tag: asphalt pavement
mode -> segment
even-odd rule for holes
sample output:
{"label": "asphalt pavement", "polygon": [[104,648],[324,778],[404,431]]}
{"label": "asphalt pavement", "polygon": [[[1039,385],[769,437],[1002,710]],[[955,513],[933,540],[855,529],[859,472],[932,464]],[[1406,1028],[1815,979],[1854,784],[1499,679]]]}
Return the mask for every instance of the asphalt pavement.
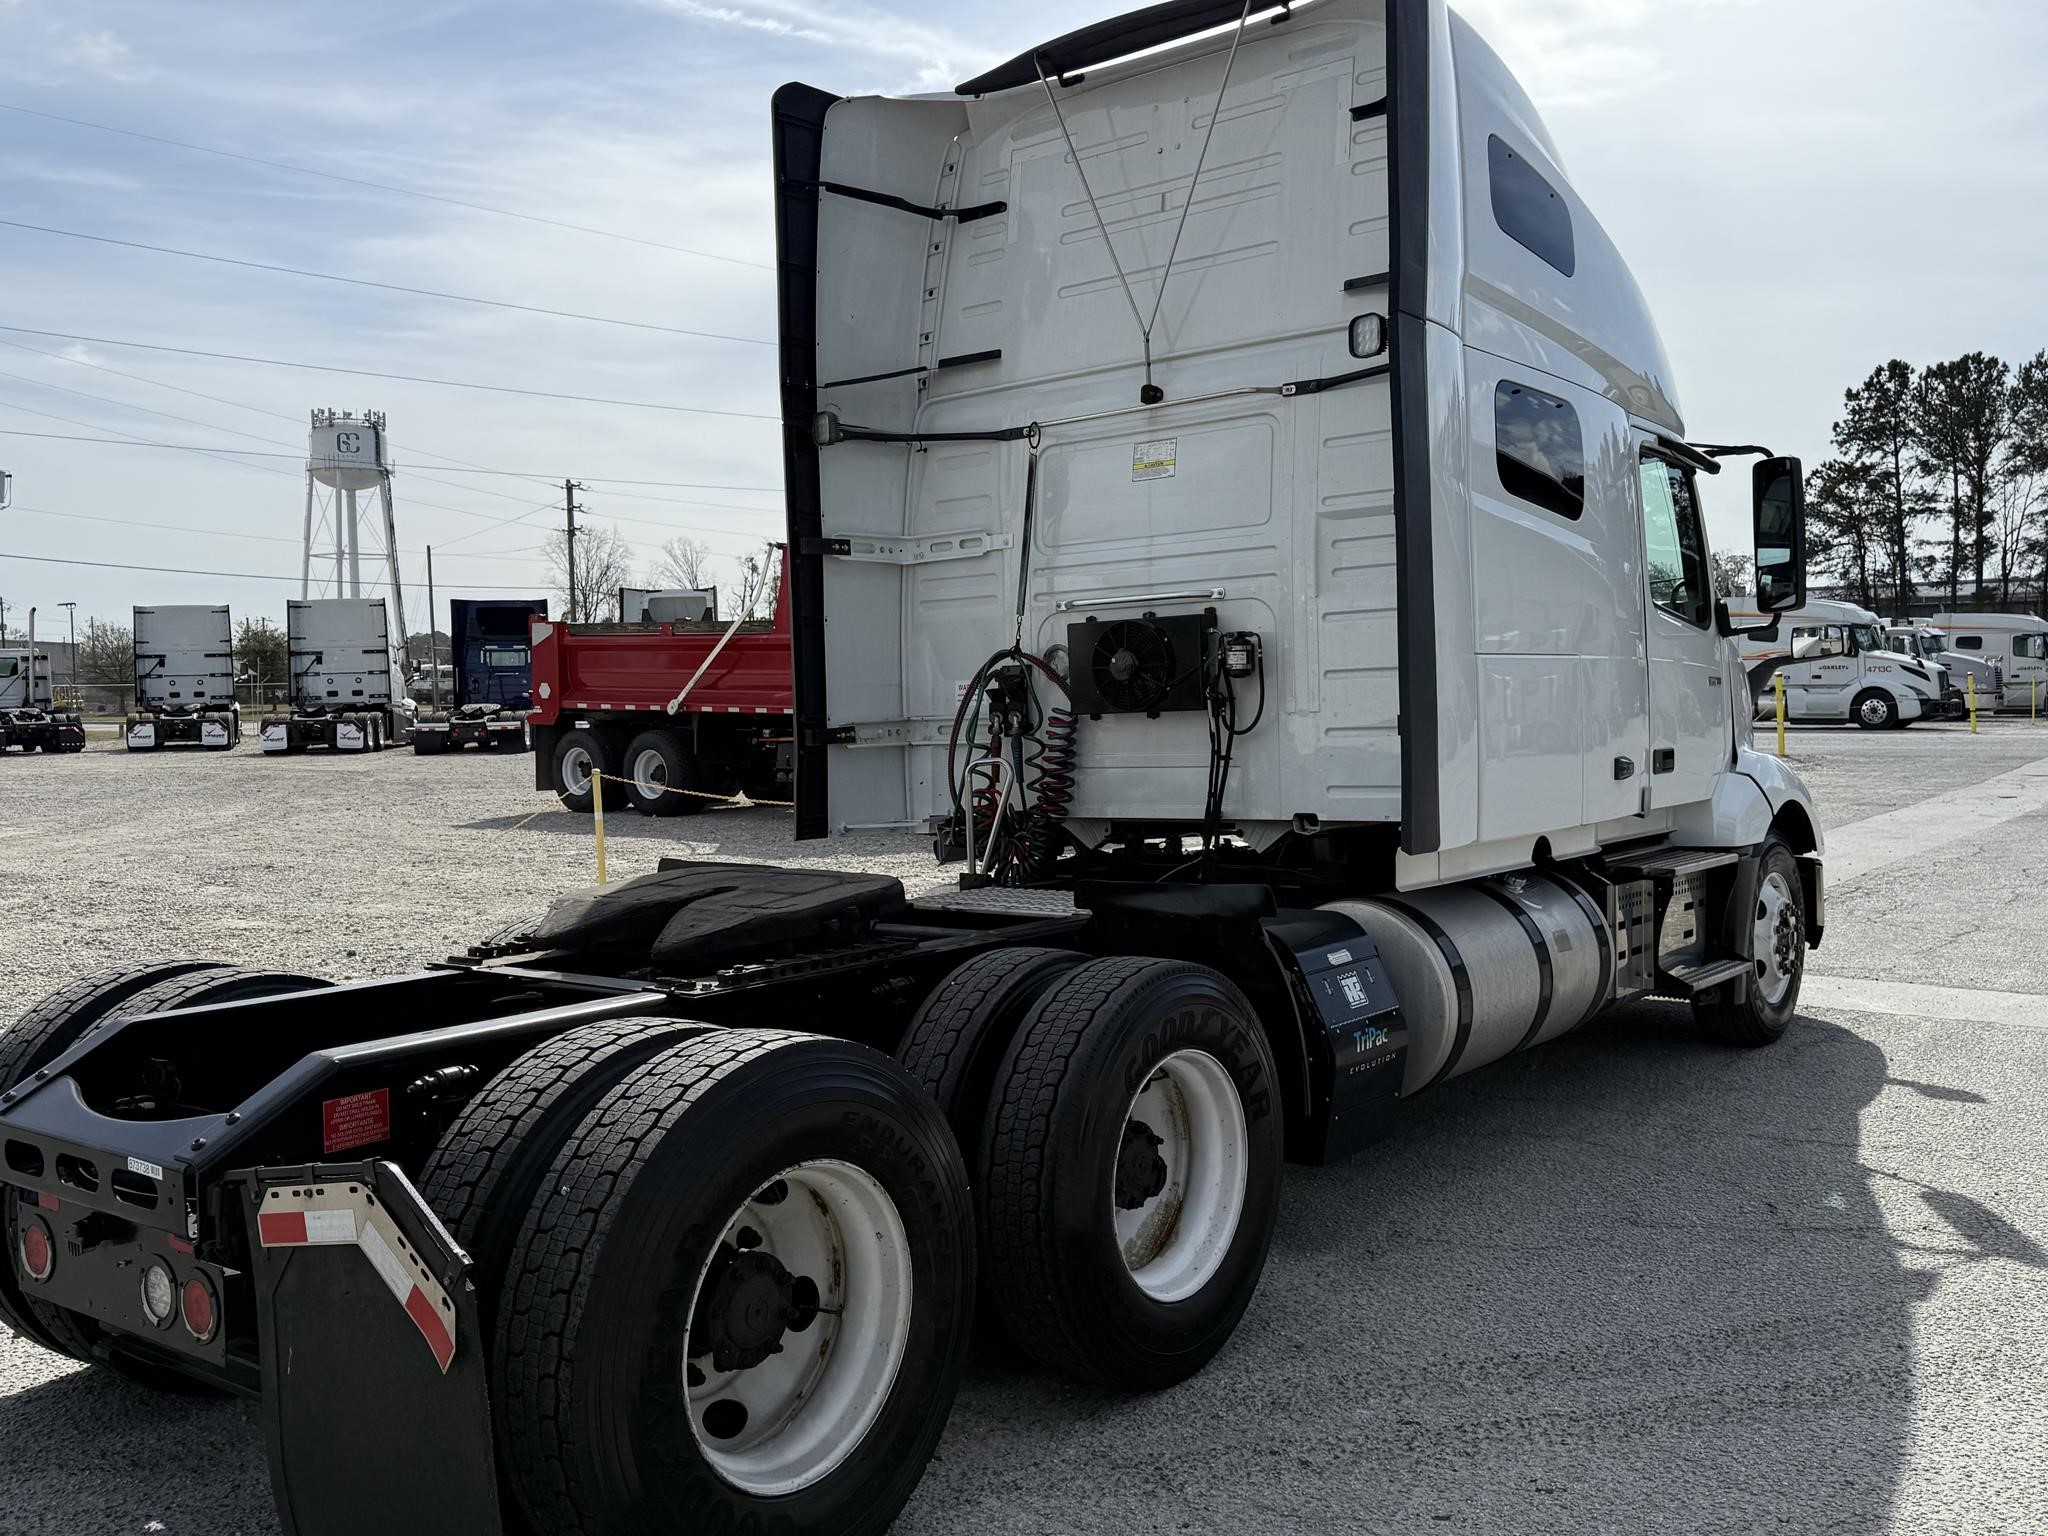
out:
{"label": "asphalt pavement", "polygon": [[[1800,1021],[1777,1048],[1738,1053],[1699,1042],[1682,1007],[1643,1003],[1416,1101],[1387,1141],[1340,1168],[1290,1170],[1272,1263],[1236,1340],[1199,1378],[1138,1398],[1082,1389],[993,1354],[977,1359],[936,1459],[896,1529],[903,1536],[1050,1533],[2046,1532],[2048,1518],[2048,962],[2040,939],[2048,849],[2048,726],[1998,720],[1885,733],[1794,728],[1789,743],[1842,859]],[[522,760],[263,761],[253,755],[140,763],[98,750],[80,758],[0,761],[0,962],[11,968],[4,1020],[74,969],[179,950],[361,976],[437,955],[532,907],[532,893],[589,877],[588,826],[533,795]],[[0,1451],[11,1467],[0,1532],[274,1533],[264,1451],[246,1405],[162,1398],[8,1340],[0,1343]],[[615,818],[614,858],[633,873],[683,837],[702,855],[778,857],[787,823],[755,810],[656,825]],[[929,871],[907,840],[873,839],[843,857]],[[184,858],[167,857],[160,830],[174,821],[190,835]]]}

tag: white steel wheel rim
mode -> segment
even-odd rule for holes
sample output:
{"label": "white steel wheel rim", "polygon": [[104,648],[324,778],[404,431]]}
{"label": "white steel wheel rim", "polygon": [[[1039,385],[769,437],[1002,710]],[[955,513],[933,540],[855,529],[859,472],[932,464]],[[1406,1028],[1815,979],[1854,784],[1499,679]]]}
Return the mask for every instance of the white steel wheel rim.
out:
{"label": "white steel wheel rim", "polygon": [[667,765],[660,752],[648,747],[635,756],[632,768],[632,776],[636,789],[644,798],[653,799],[665,792],[668,784]]}
{"label": "white steel wheel rim", "polygon": [[1118,1247],[1132,1281],[1149,1297],[1161,1303],[1182,1302],[1213,1280],[1231,1246],[1244,1210],[1250,1159],[1249,1133],[1241,1100],[1228,1070],[1209,1053],[1191,1049],[1175,1052],[1157,1065],[1126,1110],[1117,1168],[1112,1173],[1111,1204]]}
{"label": "white steel wheel rim", "polygon": [[1773,870],[1759,886],[1753,938],[1757,990],[1765,1003],[1773,1007],[1784,1000],[1797,974],[1803,935],[1799,932],[1798,909],[1785,874]]}
{"label": "white steel wheel rim", "polygon": [[[816,1160],[794,1166],[767,1183],[727,1221],[694,1287],[683,1367],[691,1432],[701,1455],[724,1480],[747,1494],[772,1498],[800,1491],[828,1476],[854,1452],[887,1403],[907,1346],[913,1294],[908,1240],[897,1206],[878,1181],[861,1168],[836,1160]],[[730,1253],[767,1256],[791,1276],[816,1286],[816,1316],[781,1335],[778,1349],[752,1365],[722,1367],[712,1352],[718,1319],[705,1316],[705,1303],[718,1300],[720,1262]],[[759,1324],[764,1286],[756,1286],[752,1305],[739,1308],[739,1322]],[[733,1403],[744,1409],[744,1424],[734,1429],[735,1413]]]}
{"label": "white steel wheel rim", "polygon": [[570,793],[580,795],[588,792],[591,787],[593,760],[589,750],[579,744],[568,749],[562,759],[562,773],[565,786]]}

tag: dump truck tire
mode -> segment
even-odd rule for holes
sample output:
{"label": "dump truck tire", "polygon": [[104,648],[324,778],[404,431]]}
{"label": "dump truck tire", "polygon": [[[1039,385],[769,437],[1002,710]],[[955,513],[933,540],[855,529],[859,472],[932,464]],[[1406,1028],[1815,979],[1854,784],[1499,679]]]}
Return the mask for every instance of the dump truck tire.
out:
{"label": "dump truck tire", "polygon": [[513,1244],[539,1188],[561,1148],[595,1106],[620,1079],[662,1050],[703,1032],[708,1026],[671,1020],[632,1019],[592,1024],[573,1029],[518,1057],[477,1092],[443,1136],[422,1171],[418,1185],[429,1206],[472,1258],[487,1338]]}
{"label": "dump truck tire", "polygon": [[628,745],[622,758],[621,773],[629,782],[624,788],[625,799],[636,811],[654,818],[700,813],[710,802],[688,791],[702,790],[702,777],[695,753],[674,732],[660,729],[641,732]]}
{"label": "dump truck tire", "polygon": [[[559,734],[554,754],[554,782],[558,796],[565,808],[577,813],[589,813],[594,805],[592,773],[617,774],[617,752],[614,743],[599,731],[566,729]],[[607,788],[606,797],[608,806],[619,802],[617,785]]]}
{"label": "dump truck tire", "polygon": [[[142,1016],[182,1008],[240,1001],[326,987],[327,980],[297,973],[263,972],[209,962],[183,962],[154,967],[156,978],[101,1011],[88,1025],[79,1029],[74,1015],[70,1039],[43,1058],[50,1059],[112,1019]],[[104,1332],[94,1320],[30,1297],[22,1297],[27,1314],[59,1351],[81,1360],[94,1361]],[[116,1334],[106,1363],[118,1374],[141,1386],[181,1395],[218,1396],[219,1391],[124,1347],[122,1337]]]}
{"label": "dump truck tire", "polygon": [[965,1168],[937,1106],[885,1055],[845,1042],[776,1031],[720,1030],[666,1049],[611,1089],[563,1147],[520,1233],[496,1331],[493,1360],[501,1457],[533,1527],[560,1536],[699,1530],[837,1533],[880,1536],[913,1492],[949,1414],[969,1339],[975,1254]]}
{"label": "dump truck tire", "polygon": [[1277,1214],[1282,1158],[1282,1116],[1270,1046],[1252,1006],[1226,977],[1185,961],[1099,959],[1070,972],[1040,999],[1014,1040],[996,1083],[979,1160],[982,1258],[1012,1337],[1043,1364],[1085,1380],[1136,1390],[1159,1389],[1189,1377],[1225,1345],[1249,1303],[1264,1267]]}

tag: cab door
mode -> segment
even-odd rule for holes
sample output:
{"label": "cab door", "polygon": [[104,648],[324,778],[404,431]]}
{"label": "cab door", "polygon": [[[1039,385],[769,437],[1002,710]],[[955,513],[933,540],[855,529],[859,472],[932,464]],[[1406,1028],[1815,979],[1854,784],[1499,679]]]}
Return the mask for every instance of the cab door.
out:
{"label": "cab door", "polygon": [[1733,745],[1729,688],[1742,679],[1732,677],[1731,651],[1717,631],[1711,565],[1704,533],[1704,519],[1692,469],[1645,442],[1639,449],[1639,492],[1645,556],[1645,608],[1650,681],[1649,808],[1655,809],[1687,805],[1711,798],[1716,777],[1730,764]]}

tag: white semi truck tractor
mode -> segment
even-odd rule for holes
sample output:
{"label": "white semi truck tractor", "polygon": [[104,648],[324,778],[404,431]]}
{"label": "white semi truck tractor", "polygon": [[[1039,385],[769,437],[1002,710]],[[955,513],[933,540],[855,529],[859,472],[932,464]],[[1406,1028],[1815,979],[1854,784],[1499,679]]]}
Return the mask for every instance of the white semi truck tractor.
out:
{"label": "white semi truck tractor", "polygon": [[234,690],[233,631],[229,607],[222,605],[160,605],[133,609],[135,706],[125,721],[125,743],[129,751],[153,751],[172,744],[195,744],[210,750],[229,750],[241,740],[241,712]]}
{"label": "white semi truck tractor", "polygon": [[385,602],[381,597],[290,600],[287,605],[288,710],[265,718],[260,725],[261,750],[270,754],[295,753],[317,745],[343,752],[375,751],[408,742],[415,711],[396,681]]}
{"label": "white semi truck tractor", "polygon": [[[1820,822],[1798,777],[1750,745],[1752,699],[1712,568],[1697,484],[1731,455],[1689,442],[1669,359],[1626,264],[1567,178],[1535,108],[1486,44],[1438,0],[1329,0],[1261,10],[1185,0],[1042,41],[945,95],[892,99],[788,85],[772,105],[799,838],[928,826],[958,887],[915,899],[877,873],[684,860],[549,909],[417,973],[339,986],[217,967],[102,974],[43,1005],[0,1044],[12,1246],[0,1306],[31,1338],[138,1377],[205,1382],[257,1399],[284,1527],[296,1533],[767,1530],[878,1536],[910,1497],[949,1415],[977,1311],[1053,1370],[1126,1391],[1182,1381],[1229,1344],[1273,1244],[1283,1166],[1365,1155],[1418,1098],[1475,1069],[1556,1043],[1613,1003],[1662,996],[1729,1047],[1768,1048],[1794,1027],[1804,962],[1824,926]],[[1761,628],[1803,599],[1801,467],[1767,455],[1750,469]],[[64,1177],[83,1160],[111,1180],[90,1193]]]}

